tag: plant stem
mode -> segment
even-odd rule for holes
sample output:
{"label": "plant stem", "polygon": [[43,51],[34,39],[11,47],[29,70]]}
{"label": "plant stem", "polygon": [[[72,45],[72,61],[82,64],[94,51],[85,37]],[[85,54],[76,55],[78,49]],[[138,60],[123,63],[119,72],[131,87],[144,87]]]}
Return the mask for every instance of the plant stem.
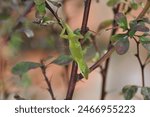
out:
{"label": "plant stem", "polygon": [[47,2],[46,0],[45,2],[46,8],[51,12],[56,19],[59,24],[61,27],[62,29],[63,27],[61,23],[60,24],[60,19],[56,12],[55,12]]}
{"label": "plant stem", "polygon": [[84,11],[82,24],[81,29],[81,34],[84,35],[88,30],[87,29],[87,25],[89,17],[90,8],[91,4],[91,0],[86,0],[85,2],[85,6]]}
{"label": "plant stem", "polygon": [[139,63],[141,68],[142,80],[142,87],[145,87],[145,81],[144,72],[145,64],[143,64],[141,59],[140,56],[140,46],[139,48],[140,43],[139,40],[138,42],[134,36],[133,38],[135,41],[137,45],[137,53],[135,55]]}
{"label": "plant stem", "polygon": [[41,62],[42,66],[41,67],[42,73],[44,77],[47,84],[49,93],[51,96],[54,101],[55,99],[55,98],[52,88],[51,83],[46,75],[46,67],[41,59]]}
{"label": "plant stem", "polygon": [[147,12],[150,7],[150,0],[147,0],[146,4],[144,8],[140,14],[138,15],[137,19],[143,18]]}
{"label": "plant stem", "polygon": [[76,75],[77,77],[77,72],[78,68],[77,64],[74,60],[72,64],[72,69],[70,79],[68,88],[66,98],[66,100],[71,100],[72,99],[75,88],[76,83],[77,79]]}
{"label": "plant stem", "polygon": [[[105,92],[107,78],[108,70],[110,62],[110,56],[106,61],[104,68],[102,68],[101,72],[103,80],[102,83],[102,89],[101,100],[104,100],[106,94],[106,90]],[[117,5],[117,6],[113,8],[113,13],[115,18],[115,15],[119,12],[120,4]],[[115,34],[116,33],[118,28],[113,28],[111,35],[111,36]],[[107,48],[109,52],[110,48],[112,45],[111,41],[110,40]],[[113,22],[112,27],[116,27],[117,24],[116,23],[114,19]]]}
{"label": "plant stem", "polygon": [[[60,23],[60,19],[57,13],[58,12],[55,12],[52,8],[47,2],[48,1],[45,1],[46,7],[53,15],[56,19],[61,28],[63,28],[62,24]],[[67,40],[63,40],[62,43],[64,48],[63,52],[66,54],[68,54],[68,47],[67,49],[68,45],[69,45]],[[66,74],[68,75],[68,69],[69,69],[67,64],[65,67]],[[67,83],[64,85],[68,85],[69,80],[68,76],[66,77]]]}
{"label": "plant stem", "polygon": [[[74,61],[73,60],[72,68],[71,77],[70,78],[69,85],[66,97],[66,100],[71,100],[72,99],[76,84],[77,78],[77,71],[78,67],[76,62]],[[85,3],[84,13],[82,23],[81,29],[81,33],[84,35],[86,33],[87,29],[87,24],[89,16],[91,1],[92,0],[86,0]]]}
{"label": "plant stem", "polygon": [[[139,62],[141,68],[142,80],[142,86],[145,87],[145,82],[144,69],[146,65],[145,62],[143,65],[141,60],[140,57],[140,52],[139,48],[140,50],[139,46],[140,42],[135,39],[137,38],[133,37],[133,38],[135,41],[137,45],[137,53],[135,55],[137,58]],[[136,19],[138,20],[139,19],[144,17],[150,7],[150,0],[147,0],[145,7],[143,9]]]}

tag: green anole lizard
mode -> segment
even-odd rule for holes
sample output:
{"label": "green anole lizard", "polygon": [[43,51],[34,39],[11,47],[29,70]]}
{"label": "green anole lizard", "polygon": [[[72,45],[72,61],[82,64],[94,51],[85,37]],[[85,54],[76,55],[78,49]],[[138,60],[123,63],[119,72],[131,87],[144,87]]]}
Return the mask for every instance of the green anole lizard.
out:
{"label": "green anole lizard", "polygon": [[88,76],[90,71],[84,59],[84,53],[82,49],[81,45],[79,41],[79,39],[83,39],[84,37],[80,34],[75,34],[69,26],[69,25],[65,23],[65,22],[61,20],[60,22],[63,27],[62,31],[60,35],[61,38],[68,39],[69,43],[69,49],[71,53],[71,55],[74,61],[76,61],[80,70],[82,75],[87,79],[88,79]]}

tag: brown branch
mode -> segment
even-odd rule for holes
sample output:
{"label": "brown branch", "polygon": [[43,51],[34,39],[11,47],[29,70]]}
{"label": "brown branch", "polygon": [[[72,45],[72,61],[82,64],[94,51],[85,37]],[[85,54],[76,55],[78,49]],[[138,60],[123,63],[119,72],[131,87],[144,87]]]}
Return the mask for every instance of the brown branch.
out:
{"label": "brown branch", "polygon": [[[102,83],[102,89],[101,100],[104,100],[106,93],[105,88],[106,90],[106,85],[108,70],[110,62],[110,56],[106,61],[104,68],[103,67],[101,71],[103,80]],[[118,4],[117,6],[113,8],[113,12],[115,18],[115,14],[116,15],[119,11],[120,7],[121,4]],[[111,31],[111,36],[115,34],[117,32],[118,28],[113,28],[112,33]],[[110,40],[107,48],[108,50],[109,52],[109,50],[112,45],[111,41]],[[116,27],[117,25],[114,18],[113,22],[112,26],[113,25],[112,27]]]}
{"label": "brown branch", "polygon": [[84,11],[82,24],[81,29],[81,34],[85,35],[84,34],[88,31],[87,25],[89,17],[90,8],[91,2],[91,0],[86,0],[85,2],[85,6]]}
{"label": "brown branch", "polygon": [[45,2],[46,8],[51,12],[56,19],[59,24],[61,27],[62,29],[63,27],[61,23],[60,24],[60,19],[56,12],[55,12],[47,2],[46,0]]}
{"label": "brown branch", "polygon": [[[66,100],[71,100],[73,95],[76,84],[77,78],[77,71],[78,67],[76,62],[74,61],[73,60],[72,69],[70,80],[68,89],[66,97]],[[84,13],[83,18],[81,30],[81,33],[84,35],[86,33],[87,29],[87,24],[89,16],[91,1],[92,0],[86,0],[85,3]]]}
{"label": "brown branch", "polygon": [[41,70],[43,75],[45,79],[46,83],[48,87],[49,94],[50,94],[53,100],[55,100],[55,98],[52,88],[51,83],[46,75],[46,67],[43,62],[43,60],[41,60],[41,65],[42,63]]}
{"label": "brown branch", "polygon": [[70,79],[68,88],[66,98],[66,100],[71,100],[72,99],[75,88],[77,79],[77,74],[78,66],[76,62],[74,60],[72,64],[72,69]]}
{"label": "brown branch", "polygon": [[150,7],[150,0],[147,0],[146,5],[145,6],[141,12],[138,16],[137,19],[143,18],[147,12]]}
{"label": "brown branch", "polygon": [[[135,41],[137,45],[137,53],[135,55],[139,62],[141,68],[142,80],[142,86],[144,87],[145,86],[145,82],[144,69],[146,65],[145,63],[143,64],[141,59],[140,56],[140,52],[139,48],[140,50],[139,44],[140,46],[140,42],[136,40],[136,39],[134,36],[133,38]],[[139,19],[143,18],[149,9],[150,7],[150,0],[147,0],[146,5],[145,6],[136,19],[138,20]]]}
{"label": "brown branch", "polygon": [[135,37],[132,38],[135,40],[137,47],[137,53],[135,55],[139,63],[141,68],[142,78],[142,87],[146,86],[145,85],[145,81],[144,72],[145,64],[143,64],[141,59],[140,56],[140,46],[139,48],[140,43],[141,42],[137,41]]}

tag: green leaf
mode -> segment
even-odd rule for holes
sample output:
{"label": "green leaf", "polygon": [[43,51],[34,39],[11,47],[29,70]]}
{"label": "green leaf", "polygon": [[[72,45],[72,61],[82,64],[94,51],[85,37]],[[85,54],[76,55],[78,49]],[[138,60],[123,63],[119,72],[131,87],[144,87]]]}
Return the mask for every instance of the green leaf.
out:
{"label": "green leaf", "polygon": [[142,44],[144,48],[148,50],[150,53],[150,43],[146,43],[148,44]]}
{"label": "green leaf", "polygon": [[129,43],[128,36],[127,34],[115,34],[117,35],[113,35],[111,38],[111,42],[113,43],[116,42],[114,46],[115,46],[116,52],[120,55],[124,54],[128,51],[129,47]]}
{"label": "green leaf", "polygon": [[150,33],[147,33],[147,32],[142,35],[143,36],[150,36]]}
{"label": "green leaf", "polygon": [[113,43],[124,38],[126,38],[127,34],[116,34],[111,37],[111,42]]}
{"label": "green leaf", "polygon": [[138,89],[138,86],[132,85],[128,85],[126,86],[122,89],[122,93],[123,93],[125,99],[128,100],[132,99],[136,93]]}
{"label": "green leaf", "polygon": [[79,34],[80,36],[81,32],[81,29],[79,28],[75,29],[74,32],[75,34]]}
{"label": "green leaf", "polygon": [[18,50],[20,49],[22,44],[22,40],[20,34],[16,33],[14,33],[11,37],[11,39],[9,43],[9,47],[13,49]]}
{"label": "green leaf", "polygon": [[148,87],[143,87],[142,86],[141,91],[142,96],[143,94],[144,100],[150,100],[150,88]]}
{"label": "green leaf", "polygon": [[32,83],[31,79],[28,74],[23,74],[21,78],[21,85],[24,87],[29,87]]}
{"label": "green leaf", "polygon": [[134,1],[136,0],[131,0],[131,8],[135,10],[139,9],[138,8],[138,4]]}
{"label": "green leaf", "polygon": [[30,62],[19,62],[21,63],[17,63],[12,69],[12,73],[16,75],[22,75],[32,69],[34,69],[42,66],[41,65],[40,63]]}
{"label": "green leaf", "polygon": [[136,28],[135,28],[137,24],[137,21],[135,20],[131,21],[129,23],[130,28],[129,35],[131,38],[135,35],[136,31]]}
{"label": "green leaf", "polygon": [[87,34],[84,35],[84,39],[83,43],[86,41],[91,39],[92,35],[93,34],[89,31],[85,33]]}
{"label": "green leaf", "polygon": [[149,28],[145,26],[145,24],[143,20],[139,21],[135,20],[132,20],[132,22],[131,20],[129,24],[130,26],[129,36],[132,38],[135,34],[137,31],[143,32],[147,33],[145,32],[149,32]]}
{"label": "green leaf", "polygon": [[126,16],[122,13],[117,13],[115,16],[115,20],[119,26],[120,27],[124,30],[127,30],[128,28],[128,24]]}
{"label": "green leaf", "polygon": [[136,32],[137,31],[144,32],[149,32],[149,28],[145,26],[145,24],[141,22],[142,23],[138,23],[135,27]]}
{"label": "green leaf", "polygon": [[96,52],[94,57],[92,59],[93,62],[95,62],[99,60],[100,56],[99,52]]}
{"label": "green leaf", "polygon": [[44,16],[46,12],[46,9],[45,0],[34,0],[36,7],[37,12],[36,13],[36,17],[39,18],[40,18]]}
{"label": "green leaf", "polygon": [[142,46],[150,52],[150,38],[149,37],[141,36],[140,35],[139,39],[142,44]]}
{"label": "green leaf", "polygon": [[97,33],[98,32],[110,26],[111,25],[112,25],[113,20],[111,18],[110,20],[106,20],[100,23],[100,25],[98,27]]}
{"label": "green leaf", "polygon": [[38,5],[43,4],[44,1],[45,3],[45,0],[34,0],[35,4]]}
{"label": "green leaf", "polygon": [[115,46],[115,49],[118,54],[121,55],[125,54],[128,50],[129,48],[129,43],[128,36],[126,36],[122,39],[118,40],[114,46]]}
{"label": "green leaf", "polygon": [[148,24],[150,24],[150,19],[145,17],[141,19],[142,21]]}
{"label": "green leaf", "polygon": [[150,43],[150,38],[144,36],[140,36],[139,39],[142,44],[146,44]]}
{"label": "green leaf", "polygon": [[130,30],[129,33],[129,37],[132,38],[133,38],[134,34],[135,36],[136,30],[134,29],[132,30]]}
{"label": "green leaf", "polygon": [[68,64],[73,60],[72,57],[71,57],[68,55],[61,55],[53,61],[51,62],[58,65],[67,65]]}
{"label": "green leaf", "polygon": [[119,3],[121,1],[119,0],[108,0],[107,5],[111,7],[112,7]]}

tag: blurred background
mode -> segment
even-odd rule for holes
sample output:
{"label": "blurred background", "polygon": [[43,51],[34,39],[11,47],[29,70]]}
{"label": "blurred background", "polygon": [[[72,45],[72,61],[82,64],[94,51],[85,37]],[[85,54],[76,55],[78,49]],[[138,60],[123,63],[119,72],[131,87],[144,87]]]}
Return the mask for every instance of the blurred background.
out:
{"label": "blurred background", "polygon": [[[35,13],[35,7],[31,7],[30,11],[26,14],[24,14],[26,9],[31,5],[32,5],[30,0],[7,0],[1,1],[0,8],[0,99],[14,99],[14,95],[18,95],[26,99],[52,99],[47,90],[47,85],[44,79],[40,68],[35,69],[28,72],[21,78],[13,74],[12,74],[11,70],[14,65],[19,62],[24,61],[40,62],[40,60],[49,56],[57,56],[63,53],[66,53],[66,46],[63,41],[59,36],[62,29],[56,24],[49,24],[45,26],[34,23],[36,20]],[[130,47],[129,51],[123,55],[119,55],[114,52],[110,60],[110,66],[109,66],[106,84],[106,90],[107,94],[105,99],[123,99],[121,92],[122,88],[126,85],[142,85],[141,76],[141,72],[139,64],[136,57],[134,55],[136,52],[136,46],[134,40],[131,40]],[[73,97],[73,99],[84,99],[97,100],[101,98],[102,78],[101,73],[99,68],[98,68],[91,73],[90,74],[89,79],[80,81],[77,83]],[[64,0],[59,2],[63,5],[58,9],[54,4],[48,3],[51,5],[55,12],[57,12],[59,17],[64,18],[71,27],[74,30],[81,27],[82,20],[83,16],[84,4],[84,0]],[[51,64],[48,68],[46,73],[51,83],[56,99],[64,99],[67,91],[69,79],[69,73],[67,73],[64,66],[54,65],[56,64]],[[88,24],[89,29],[94,32],[96,32],[100,23],[104,21],[113,19],[113,14],[112,7],[107,6],[107,0],[92,0]],[[96,36],[96,41],[99,50],[102,55],[106,52],[109,41],[111,34],[111,30],[103,30]],[[93,46],[89,46],[88,54],[86,56],[88,65],[91,66],[94,62],[91,60],[94,56],[95,51]],[[150,86],[150,65],[147,65],[145,69],[145,82],[146,86]],[[127,16],[129,21],[135,18],[139,13],[142,9],[142,5],[138,9],[134,10]],[[147,55],[147,50],[141,46],[141,57],[144,62]],[[47,9],[47,16],[53,21],[56,19],[52,15]],[[140,94],[137,94],[134,99],[142,99]],[[139,0],[135,1],[145,3],[144,0]],[[110,29],[113,26],[109,26]],[[71,68],[71,65],[68,66]]]}

